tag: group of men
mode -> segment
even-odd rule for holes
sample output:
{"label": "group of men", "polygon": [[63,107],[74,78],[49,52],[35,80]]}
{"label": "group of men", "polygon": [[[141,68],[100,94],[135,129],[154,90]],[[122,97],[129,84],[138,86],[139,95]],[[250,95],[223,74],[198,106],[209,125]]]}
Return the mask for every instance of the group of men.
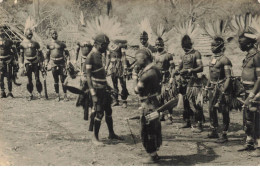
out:
{"label": "group of men", "polygon": [[[183,97],[184,106],[183,117],[186,123],[182,128],[191,128],[196,132],[202,132],[205,119],[203,112],[203,102],[202,93],[207,91],[209,100],[209,112],[211,128],[211,133],[207,136],[210,138],[218,138],[217,142],[224,143],[228,141],[227,133],[229,128],[230,120],[229,113],[231,109],[230,102],[232,95],[230,88],[232,87],[232,66],[231,62],[225,54],[225,44],[223,39],[219,37],[214,38],[210,48],[214,54],[209,64],[209,80],[205,84],[203,78],[197,74],[203,72],[203,68],[202,57],[199,51],[194,49],[192,40],[190,36],[186,35],[182,38],[181,45],[185,53],[182,57],[178,65],[173,62],[173,55],[167,52],[164,46],[164,42],[162,38],[158,37],[154,47],[148,43],[148,35],[145,31],[140,34],[141,45],[135,55],[135,65],[133,71],[133,78],[135,82],[134,92],[138,95],[141,103],[139,110],[141,113],[141,136],[143,145],[145,149],[150,156],[148,160],[155,162],[159,160],[157,152],[162,142],[161,124],[160,120],[163,120],[163,113],[156,111],[167,102],[178,97],[181,93]],[[78,61],[80,49],[82,53],[81,67],[84,72],[83,84],[89,92],[88,96],[91,101],[91,118],[93,127],[89,130],[94,132],[93,142],[97,145],[103,145],[99,138],[99,131],[101,124],[104,114],[109,133],[109,139],[123,140],[113,131],[112,106],[119,105],[118,95],[122,96],[123,104],[123,108],[127,107],[127,98],[129,94],[126,85],[126,75],[129,67],[129,63],[126,58],[125,50],[128,46],[120,40],[111,42],[109,38],[104,34],[95,35],[93,46],[88,42],[81,42],[77,44],[76,57]],[[59,88],[59,77],[62,84],[64,95],[64,101],[68,99],[66,94],[67,90],[64,82],[67,76],[66,64],[70,61],[70,56],[65,44],[57,40],[58,36],[57,31],[51,31],[52,41],[47,44],[47,52],[44,59],[39,43],[32,40],[33,33],[29,28],[25,33],[26,38],[21,43],[17,52],[12,42],[1,35],[0,40],[0,73],[1,99],[8,96],[13,97],[12,90],[12,76],[14,65],[18,65],[18,58],[20,59],[19,64],[20,69],[28,78],[27,89],[29,93],[28,101],[33,99],[32,91],[33,93],[32,72],[34,72],[38,97],[41,98],[42,86],[39,75],[42,66],[46,69],[47,65],[50,65],[54,80],[54,88],[57,95],[57,100],[60,101]],[[245,126],[247,135],[245,148],[240,150],[255,150],[255,156],[260,156],[260,128],[259,101],[256,100],[260,91],[260,54],[255,45],[258,41],[249,38],[242,34],[239,38],[240,49],[248,53],[243,62],[243,69],[241,77],[241,82],[246,90],[244,98]],[[220,139],[218,132],[218,120],[217,111],[223,114],[223,129]],[[111,74],[114,90],[111,94],[111,88],[107,83],[108,69],[111,63]],[[6,75],[8,83],[8,93],[6,96],[3,79]],[[122,87],[122,92],[119,95],[118,85],[118,79]],[[106,54],[108,62],[103,64],[103,54]],[[168,107],[171,121],[172,117],[172,107]],[[192,116],[194,115],[195,125],[192,124]],[[90,105],[85,105],[87,110]],[[254,144],[258,144],[256,150]]]}

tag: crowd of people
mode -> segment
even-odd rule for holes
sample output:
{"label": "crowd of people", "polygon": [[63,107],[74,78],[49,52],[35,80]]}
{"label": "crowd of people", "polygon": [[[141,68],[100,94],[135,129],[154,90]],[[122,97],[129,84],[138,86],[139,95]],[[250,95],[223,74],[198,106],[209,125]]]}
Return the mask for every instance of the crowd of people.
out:
{"label": "crowd of people", "polygon": [[[217,139],[218,144],[228,142],[228,131],[230,123],[230,118],[229,114],[232,109],[242,108],[245,131],[247,136],[245,146],[238,151],[253,151],[252,156],[260,157],[260,54],[258,48],[258,30],[252,23],[257,23],[257,18],[249,14],[237,16],[230,26],[235,34],[232,38],[226,36],[227,21],[219,20],[203,27],[204,32],[212,39],[211,47],[212,55],[211,60],[208,65],[209,71],[208,80],[203,73],[204,67],[201,52],[193,48],[195,36],[201,33],[200,26],[191,21],[185,23],[173,30],[183,36],[179,42],[185,53],[178,63],[174,63],[174,54],[168,53],[163,37],[165,30],[159,25],[154,46],[149,43],[149,33],[144,28],[140,33],[140,43],[134,57],[135,61],[131,65],[125,53],[128,48],[127,39],[117,39],[109,36],[105,27],[96,25],[96,34],[92,34],[93,44],[88,40],[76,43],[76,60],[78,60],[81,50],[81,60],[79,73],[81,77],[77,106],[83,106],[85,121],[90,117],[89,131],[94,132],[93,141],[94,145],[104,145],[99,139],[99,131],[104,114],[109,133],[109,139],[124,140],[113,131],[112,107],[119,106],[119,95],[123,101],[122,108],[127,108],[127,100],[129,93],[127,87],[127,82],[130,72],[134,82],[134,91],[142,105],[139,107],[142,143],[149,156],[149,162],[157,162],[160,158],[157,153],[162,142],[161,121],[164,121],[165,112],[169,113],[170,124],[174,118],[173,109],[176,105],[176,100],[182,101],[184,106],[183,117],[185,124],[182,128],[193,128],[193,132],[203,132],[203,124],[205,120],[203,109],[204,101],[208,98],[209,117],[211,128],[208,138]],[[70,88],[66,82],[66,78],[73,75],[67,66],[72,64],[71,57],[65,43],[58,40],[58,33],[54,30],[50,31],[52,40],[46,44],[47,52],[43,53],[38,42],[32,40],[33,32],[30,28],[24,32],[25,37],[17,49],[12,41],[5,36],[4,32],[1,32],[0,43],[0,76],[1,98],[14,97],[12,91],[12,82],[14,82],[19,68],[19,73],[28,77],[27,89],[29,93],[28,102],[33,99],[33,92],[32,73],[34,73],[38,98],[42,97],[43,87],[40,78],[40,72],[51,70],[53,75],[56,100],[60,102],[59,79],[64,93],[64,101],[68,101],[67,92]],[[229,57],[225,55],[225,45],[237,35],[239,47],[243,52],[247,52],[242,64],[243,69],[240,78],[234,77],[232,69],[232,64]],[[217,111],[223,115],[223,131],[218,134],[218,118]],[[5,93],[4,78],[7,77],[8,93]],[[107,79],[111,75],[113,88],[108,85]],[[119,93],[118,80],[123,90]],[[87,24],[86,29],[91,26]]]}

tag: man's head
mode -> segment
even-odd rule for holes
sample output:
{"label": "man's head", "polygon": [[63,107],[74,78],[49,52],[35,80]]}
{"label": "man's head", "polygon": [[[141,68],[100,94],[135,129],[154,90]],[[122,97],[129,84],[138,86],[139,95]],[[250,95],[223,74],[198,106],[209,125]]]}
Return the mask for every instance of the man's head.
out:
{"label": "man's head", "polygon": [[140,41],[142,45],[146,45],[148,41],[148,36],[147,32],[143,31],[140,35]]}
{"label": "man's head", "polygon": [[192,44],[193,46],[191,39],[188,35],[185,35],[182,39],[182,47],[185,52],[187,52],[191,50],[192,48]]}
{"label": "man's head", "polygon": [[90,42],[86,42],[84,46],[85,46],[85,51],[86,49],[88,54],[92,49],[93,47],[91,43]]}
{"label": "man's head", "polygon": [[58,39],[58,35],[56,30],[51,30],[50,33],[53,40],[57,40]]}
{"label": "man's head", "polygon": [[155,43],[156,47],[158,52],[162,52],[164,49],[164,42],[162,38],[160,37],[158,37]]}
{"label": "man's head", "polygon": [[244,51],[248,51],[253,48],[254,48],[254,46],[257,41],[254,39],[249,38],[244,35],[244,32],[243,34],[239,36],[239,40],[238,40],[240,47],[241,50]]}
{"label": "man's head", "polygon": [[152,57],[151,52],[147,49],[140,49],[136,52],[135,56],[136,60],[136,65],[141,68],[143,68],[147,65],[152,62]]}
{"label": "man's head", "polygon": [[211,45],[211,49],[214,54],[217,54],[223,52],[225,49],[224,40],[222,38],[218,37],[214,38],[214,39]]}
{"label": "man's head", "polygon": [[32,39],[33,35],[33,33],[31,29],[26,29],[25,31],[25,35],[27,39]]}
{"label": "man's head", "polygon": [[105,53],[107,49],[110,42],[109,37],[104,34],[101,34],[97,35],[94,39],[94,44],[97,50],[102,53]]}

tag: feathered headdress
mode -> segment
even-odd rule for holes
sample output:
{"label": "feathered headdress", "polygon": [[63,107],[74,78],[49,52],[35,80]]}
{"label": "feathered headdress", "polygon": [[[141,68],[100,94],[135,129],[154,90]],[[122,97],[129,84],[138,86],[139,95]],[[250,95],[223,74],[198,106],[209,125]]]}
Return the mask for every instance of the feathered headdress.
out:
{"label": "feathered headdress", "polygon": [[235,31],[235,33],[239,36],[245,32],[248,32],[249,30],[250,25],[251,27],[252,21],[252,17],[251,13],[246,13],[245,15],[233,16],[233,20],[232,18],[230,26],[233,31]]}
{"label": "feathered headdress", "polygon": [[154,33],[151,26],[149,19],[146,17],[138,23],[137,28],[137,29],[131,31],[133,32],[129,33],[128,39],[130,39],[129,42],[131,44],[135,44],[135,45],[140,43],[139,39],[141,39],[139,38],[147,33],[147,35],[149,39],[150,42],[154,42],[156,37],[155,38]]}
{"label": "feathered headdress", "polygon": [[191,39],[193,41],[199,36],[201,32],[200,33],[200,29],[198,25],[194,24],[192,20],[191,20],[187,22],[185,22],[183,23],[178,26],[175,27],[175,29],[180,35],[182,39],[185,35],[188,35]]}
{"label": "feathered headdress", "polygon": [[95,18],[95,19],[87,21],[86,24],[86,35],[88,39],[89,40],[93,42],[94,37],[99,34],[104,34],[109,37],[110,40],[113,41],[119,39],[125,39],[124,32],[123,28],[121,27],[121,23],[117,21],[117,19],[116,17],[112,17],[104,16],[101,15],[101,16]]}
{"label": "feathered headdress", "polygon": [[258,45],[260,42],[260,16],[254,16],[252,19],[251,25],[248,26],[248,30],[247,33],[244,34],[246,37],[257,40]]}
{"label": "feathered headdress", "polygon": [[[189,36],[194,45],[195,44],[198,42],[197,36],[198,38],[201,33],[201,30],[198,24],[193,23],[191,19],[190,21],[182,23],[178,25],[173,27],[174,28],[169,31],[169,34],[171,38],[168,42],[169,46],[168,47],[168,51],[171,53],[175,53],[178,55],[179,55],[183,54],[183,50],[180,42],[182,41],[185,36],[185,35]],[[178,43],[175,42],[177,41]]]}
{"label": "feathered headdress", "polygon": [[80,18],[79,18],[81,25],[85,27],[86,25],[84,16],[82,10],[80,13]]}
{"label": "feathered headdress", "polygon": [[24,27],[24,32],[25,34],[26,30],[31,29],[29,30],[34,30],[35,29],[37,25],[34,19],[30,16],[28,16],[28,18],[26,20]]}
{"label": "feathered headdress", "polygon": [[163,24],[160,24],[157,26],[156,33],[155,33],[157,37],[157,40],[162,39],[165,43],[168,39],[167,40],[167,36],[165,36],[166,34],[166,30]]}
{"label": "feathered headdress", "polygon": [[151,38],[153,36],[153,32],[148,18],[145,18],[140,22],[139,27],[140,34],[143,34],[145,31],[148,35],[148,38]]}
{"label": "feathered headdress", "polygon": [[228,41],[228,43],[231,39],[232,35],[228,32],[227,31],[228,23],[227,25],[228,21],[220,20],[218,19],[213,22],[212,22],[205,24],[204,29],[208,36],[213,39],[217,38],[221,38],[225,41],[224,42]]}

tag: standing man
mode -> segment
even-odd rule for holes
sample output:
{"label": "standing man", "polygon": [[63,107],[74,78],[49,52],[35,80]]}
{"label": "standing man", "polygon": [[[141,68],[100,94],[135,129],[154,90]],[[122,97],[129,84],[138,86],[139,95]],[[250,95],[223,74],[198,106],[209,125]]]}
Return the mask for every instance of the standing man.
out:
{"label": "standing man", "polygon": [[224,143],[228,141],[227,134],[229,126],[230,120],[229,112],[230,110],[230,101],[229,103],[231,93],[229,92],[231,80],[231,70],[232,66],[231,62],[224,54],[225,49],[224,40],[220,37],[216,37],[212,43],[211,45],[211,49],[214,54],[209,64],[209,84],[206,89],[210,89],[209,94],[209,109],[211,128],[212,128],[211,133],[207,136],[210,138],[219,138],[217,130],[218,126],[218,118],[217,111],[221,112],[223,117],[223,126],[222,137],[216,142],[220,143]]}
{"label": "standing man", "polygon": [[85,74],[86,79],[92,99],[93,105],[93,110],[95,115],[94,124],[94,134],[93,143],[96,145],[102,145],[102,144],[99,139],[99,130],[101,125],[101,121],[103,117],[105,111],[105,121],[106,121],[109,132],[109,139],[116,139],[121,140],[121,138],[114,133],[113,127],[112,110],[111,105],[112,99],[110,94],[108,91],[108,86],[106,78],[106,74],[102,61],[102,53],[105,53],[108,47],[109,43],[110,42],[108,37],[104,34],[99,34],[95,36],[94,41],[94,46],[92,50],[89,54],[85,62],[85,64],[84,68],[86,69]]}
{"label": "standing man", "polygon": [[207,136],[210,138],[220,138],[217,131],[218,127],[218,118],[217,111],[221,112],[223,119],[223,126],[222,137],[216,141],[219,143],[224,143],[228,141],[227,134],[229,128],[230,120],[229,112],[232,107],[231,94],[232,93],[231,88],[231,79],[232,65],[230,60],[224,55],[225,49],[225,44],[229,38],[224,36],[226,36],[226,26],[222,26],[228,22],[222,20],[218,20],[212,24],[208,24],[205,28],[205,32],[211,37],[213,41],[211,45],[211,50],[214,55],[213,56],[209,64],[209,77],[208,84],[205,91],[209,91],[209,111],[211,127],[211,133]]}
{"label": "standing man", "polygon": [[[148,39],[148,33],[146,31],[142,31],[144,32],[141,32],[140,37],[140,44],[139,48],[142,49],[148,49],[150,52],[152,54],[157,52],[157,49],[151,45],[150,44],[148,41],[149,37]],[[135,83],[136,84],[137,84],[138,78],[138,74],[141,68],[140,68],[136,65],[135,64],[133,71],[132,77]],[[151,54],[151,58],[153,61],[153,57]]]}
{"label": "standing man", "polygon": [[160,84],[161,80],[161,76],[160,71],[152,62],[151,57],[151,53],[146,49],[139,49],[136,54],[136,64],[143,70],[139,74],[139,79],[134,91],[140,96],[141,106],[140,112],[142,113],[141,118],[141,135],[142,143],[146,151],[150,156],[147,162],[157,162],[159,159],[157,152],[159,148],[162,143],[161,124],[159,118],[149,119],[148,117],[154,110],[160,106],[157,98],[160,94],[161,88]]}
{"label": "standing man", "polygon": [[[86,42],[79,42],[77,43],[76,52],[76,61],[78,61],[79,55],[80,49],[81,51],[81,55],[82,53],[81,60],[81,64],[83,64],[85,61],[88,55],[92,49],[93,47],[89,41],[84,41]],[[82,65],[80,66],[82,67]]]}
{"label": "standing man", "polygon": [[[14,45],[12,41],[8,39],[6,39],[5,34],[2,32],[1,31],[0,38],[0,76],[1,98],[12,97],[12,98],[14,97],[12,93],[12,82],[13,72],[14,66],[17,66],[17,63],[18,59],[16,51]],[[4,82],[4,77],[8,78],[7,79],[8,93],[7,96],[5,92]]]}
{"label": "standing man", "polygon": [[239,36],[239,41],[240,49],[245,52],[247,52],[247,54],[244,60],[243,59],[243,63],[242,67],[243,67],[241,78],[246,91],[244,107],[246,122],[245,127],[245,132],[247,136],[246,140],[246,144],[244,148],[240,150],[244,150],[248,151],[249,150],[254,150],[255,143],[257,142],[258,144],[257,148],[255,152],[254,156],[260,157],[260,131],[259,127],[260,123],[260,112],[259,110],[255,110],[250,106],[250,102],[260,90],[260,53],[255,46],[257,41],[255,40],[257,39],[252,39],[251,37],[245,36],[249,33],[243,33],[243,34]]}
{"label": "standing man", "polygon": [[[79,42],[77,43],[76,52],[76,61],[77,63],[79,54],[79,53],[81,49],[81,53],[80,68],[81,69],[80,71],[82,74],[80,75],[83,75],[83,70],[83,66],[86,60],[88,55],[91,51],[93,47],[89,41],[84,41],[86,42]],[[79,95],[76,106],[83,106],[84,112],[84,120],[88,120],[88,118],[90,103],[89,94],[87,93],[83,95]],[[81,81],[81,84],[82,90],[86,90],[88,87],[87,82],[83,83],[83,81]]]}
{"label": "standing man", "polygon": [[127,47],[126,43],[120,43],[123,42],[127,42],[125,41],[115,40],[110,45],[108,53],[108,59],[106,67],[106,73],[108,69],[111,62],[112,66],[111,67],[111,77],[115,91],[114,98],[114,104],[113,102],[112,106],[117,106],[119,105],[118,96],[119,91],[118,86],[118,81],[119,79],[122,88],[121,97],[123,101],[123,105],[122,106],[123,108],[127,108],[127,102],[126,100],[129,94],[126,85],[126,76],[128,69],[127,71],[128,66],[127,65],[127,61],[126,57],[125,50]]}
{"label": "standing man", "polygon": [[[157,52],[154,56],[154,62],[159,69],[162,75],[162,80],[161,82],[162,86],[162,90],[161,94],[158,99],[161,105],[165,104],[168,101],[177,95],[175,92],[177,92],[176,91],[170,82],[170,78],[172,83],[173,79],[174,72],[175,66],[175,65],[173,61],[173,55],[167,52],[164,47],[164,42],[162,38],[160,37],[158,37],[156,41],[156,44]],[[172,115],[173,111],[172,109],[168,109],[170,115],[169,118],[172,124]],[[161,120],[164,120],[164,116],[162,116]]]}
{"label": "standing man", "polygon": [[54,85],[55,91],[57,95],[57,101],[60,101],[59,88],[59,76],[61,81],[64,94],[64,101],[68,101],[67,94],[67,90],[65,86],[64,87],[64,82],[67,76],[66,65],[70,60],[70,56],[69,52],[66,47],[66,45],[62,42],[58,40],[58,35],[56,31],[54,30],[53,30],[49,33],[51,33],[52,41],[47,44],[46,62],[45,66],[46,65],[51,61],[52,72],[54,80]]}
{"label": "standing man", "polygon": [[40,63],[43,58],[39,58],[43,56],[40,53],[40,46],[38,42],[32,40],[33,34],[32,30],[30,29],[26,29],[25,32],[26,39],[23,40],[20,45],[20,49],[21,59],[20,63],[21,63],[20,67],[23,72],[24,68],[25,70],[24,74],[28,77],[27,89],[29,93],[29,96],[28,101],[32,100],[33,98],[33,93],[32,95],[33,88],[32,77],[32,73],[34,73],[36,82],[36,88],[38,92],[38,97],[40,100],[41,96],[42,88],[42,84],[40,81],[39,73],[40,71]]}
{"label": "standing man", "polygon": [[178,73],[180,74],[181,78],[181,83],[182,88],[181,91],[184,96],[184,110],[183,117],[186,122],[186,125],[182,127],[185,128],[191,128],[191,116],[195,115],[195,120],[197,123],[197,127],[194,131],[198,132],[202,132],[203,128],[202,123],[204,119],[202,103],[198,103],[197,101],[199,93],[202,92],[202,85],[200,88],[200,81],[197,75],[197,73],[199,73],[203,72],[203,67],[202,60],[200,52],[196,50],[193,48],[193,44],[189,35],[185,35],[182,39],[182,47],[185,52],[185,55],[181,57],[181,61],[178,68]]}

